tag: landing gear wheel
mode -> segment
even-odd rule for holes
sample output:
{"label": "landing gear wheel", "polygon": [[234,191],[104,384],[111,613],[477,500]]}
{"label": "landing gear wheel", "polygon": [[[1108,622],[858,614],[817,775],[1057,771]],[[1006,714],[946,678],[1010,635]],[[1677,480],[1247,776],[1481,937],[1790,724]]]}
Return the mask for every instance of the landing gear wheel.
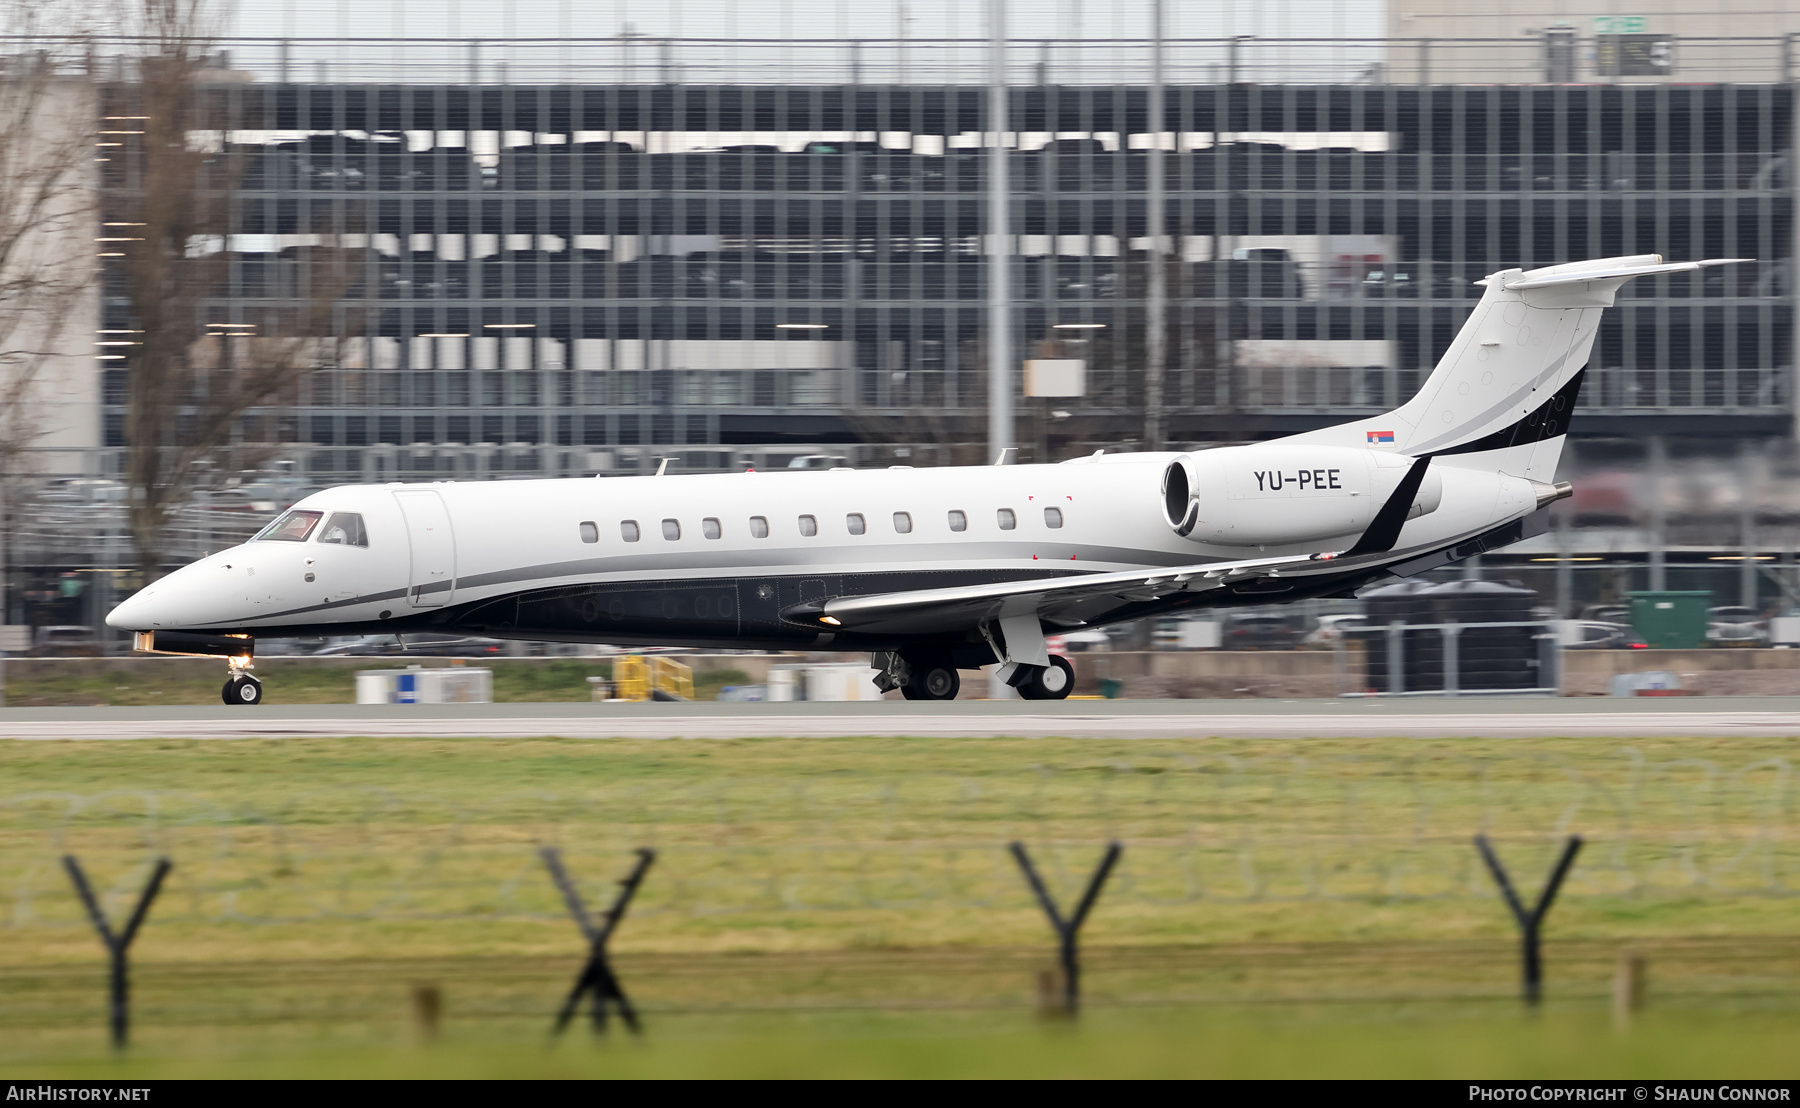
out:
{"label": "landing gear wheel", "polygon": [[913,667],[911,681],[901,688],[904,698],[910,700],[934,701],[955,700],[960,688],[960,675],[953,666],[943,663],[930,663]]}
{"label": "landing gear wheel", "polygon": [[1051,664],[1046,667],[1035,667],[1031,676],[1018,687],[1020,698],[1030,700],[1059,700],[1067,698],[1072,690],[1074,682],[1073,665],[1063,656],[1052,655],[1049,660]]}
{"label": "landing gear wheel", "polygon": [[263,690],[259,681],[252,677],[239,675],[227,681],[222,690],[222,701],[228,705],[257,705],[263,700]]}

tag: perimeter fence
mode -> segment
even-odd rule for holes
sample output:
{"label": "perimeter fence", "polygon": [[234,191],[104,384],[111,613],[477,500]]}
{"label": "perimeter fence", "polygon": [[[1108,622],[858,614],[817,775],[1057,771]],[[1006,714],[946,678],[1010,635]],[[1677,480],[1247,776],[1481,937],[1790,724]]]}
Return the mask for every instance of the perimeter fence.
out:
{"label": "perimeter fence", "polygon": [[1211,903],[1494,901],[1495,891],[1470,840],[1485,833],[1518,873],[1543,873],[1568,834],[1588,842],[1562,898],[1721,899],[1800,894],[1800,840],[1791,762],[1779,756],[1735,763],[1701,758],[1654,760],[1629,747],[1591,757],[1148,757],[1071,767],[1022,766],[1011,774],[929,775],[880,780],[823,772],[813,777],[620,781],[596,786],[427,792],[393,788],[304,789],[272,795],[146,790],[22,793],[0,799],[0,929],[88,927],[59,859],[76,853],[101,887],[108,911],[128,911],[157,856],[177,863],[155,911],[156,923],[268,925],[332,921],[567,920],[537,851],[556,846],[591,901],[601,903],[635,847],[654,846],[660,861],[632,908],[632,920],[672,930],[723,917],[845,912],[979,918],[978,909],[1030,910],[1032,903],[1004,844],[1027,842],[1057,896],[1075,896],[1108,840],[1127,845],[1105,897],[1107,913],[1126,908],[1145,918]]}

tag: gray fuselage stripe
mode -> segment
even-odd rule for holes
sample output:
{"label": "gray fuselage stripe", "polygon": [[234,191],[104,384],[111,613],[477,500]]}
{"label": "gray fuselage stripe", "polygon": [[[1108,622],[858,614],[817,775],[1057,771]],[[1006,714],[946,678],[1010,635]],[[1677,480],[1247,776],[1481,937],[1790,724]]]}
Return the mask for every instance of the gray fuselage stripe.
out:
{"label": "gray fuselage stripe", "polygon": [[[812,566],[795,564],[793,546],[763,551],[731,549],[699,553],[649,553],[565,561],[471,575],[453,582],[435,582],[423,586],[427,592],[477,590],[510,585],[549,587],[554,585],[666,583],[669,571],[702,570],[735,577],[776,576],[790,577],[837,576],[867,572],[865,566],[842,561]],[[905,572],[894,563],[918,563],[921,570],[998,568],[982,564],[983,559],[1002,561],[1019,559],[1021,542],[911,544],[871,551],[889,572]],[[1040,558],[1046,578],[1067,576],[1069,562],[1092,564],[1092,572],[1102,572],[1106,563],[1133,565],[1154,569],[1195,564],[1209,559],[1176,553],[1065,543],[1034,544],[1041,550],[1051,548],[1049,556]],[[373,594],[285,610],[261,618],[271,619],[326,611],[405,597],[409,590],[391,590]],[[846,559],[855,553],[854,548],[838,545],[822,548],[817,554]],[[618,579],[611,575],[641,573],[643,577]],[[608,580],[580,580],[605,576]]]}

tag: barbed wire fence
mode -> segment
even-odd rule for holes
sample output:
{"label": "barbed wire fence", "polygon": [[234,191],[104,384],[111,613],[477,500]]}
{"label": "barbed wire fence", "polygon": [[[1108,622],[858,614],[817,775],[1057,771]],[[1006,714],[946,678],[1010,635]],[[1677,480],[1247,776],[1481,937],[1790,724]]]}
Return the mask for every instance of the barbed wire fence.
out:
{"label": "barbed wire fence", "polygon": [[[1786,897],[1800,893],[1800,852],[1791,762],[1777,757],[1732,764],[1703,758],[1652,761],[1630,747],[1603,763],[1544,757],[1459,760],[1434,757],[1307,758],[1175,757],[1069,768],[1025,767],[1010,777],[930,775],[878,780],[844,776],[619,783],[590,788],[508,790],[481,796],[393,788],[301,789],[270,801],[168,789],[22,793],[0,799],[0,930],[87,926],[58,859],[74,852],[92,869],[109,909],[134,896],[157,856],[177,860],[156,922],[255,925],[340,921],[560,920],[565,911],[536,854],[545,845],[563,852],[577,873],[607,875],[637,846],[655,846],[662,861],[632,910],[636,921],[802,913],[1029,909],[1031,902],[1003,847],[1014,838],[1030,842],[1058,896],[1078,890],[1104,842],[1128,844],[1107,895],[1108,909],[1289,902],[1493,900],[1495,893],[1470,840],[1486,833],[1521,871],[1544,868],[1566,835],[1580,833],[1589,843],[1563,897]],[[583,894],[599,899],[607,878],[595,875]]]}

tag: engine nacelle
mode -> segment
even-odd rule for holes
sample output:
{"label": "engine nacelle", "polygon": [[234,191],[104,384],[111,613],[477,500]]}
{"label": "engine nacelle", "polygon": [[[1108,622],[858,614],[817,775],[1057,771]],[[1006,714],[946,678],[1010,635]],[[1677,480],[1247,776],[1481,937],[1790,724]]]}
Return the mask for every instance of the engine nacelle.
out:
{"label": "engine nacelle", "polygon": [[[1360,535],[1395,490],[1415,459],[1395,452],[1342,447],[1274,444],[1223,448],[1186,454],[1169,463],[1163,475],[1163,498],[1166,520],[1176,533],[1199,542],[1230,546],[1284,545]],[[1437,510],[1442,500],[1442,477],[1430,467],[1407,516],[1410,520]]]}

